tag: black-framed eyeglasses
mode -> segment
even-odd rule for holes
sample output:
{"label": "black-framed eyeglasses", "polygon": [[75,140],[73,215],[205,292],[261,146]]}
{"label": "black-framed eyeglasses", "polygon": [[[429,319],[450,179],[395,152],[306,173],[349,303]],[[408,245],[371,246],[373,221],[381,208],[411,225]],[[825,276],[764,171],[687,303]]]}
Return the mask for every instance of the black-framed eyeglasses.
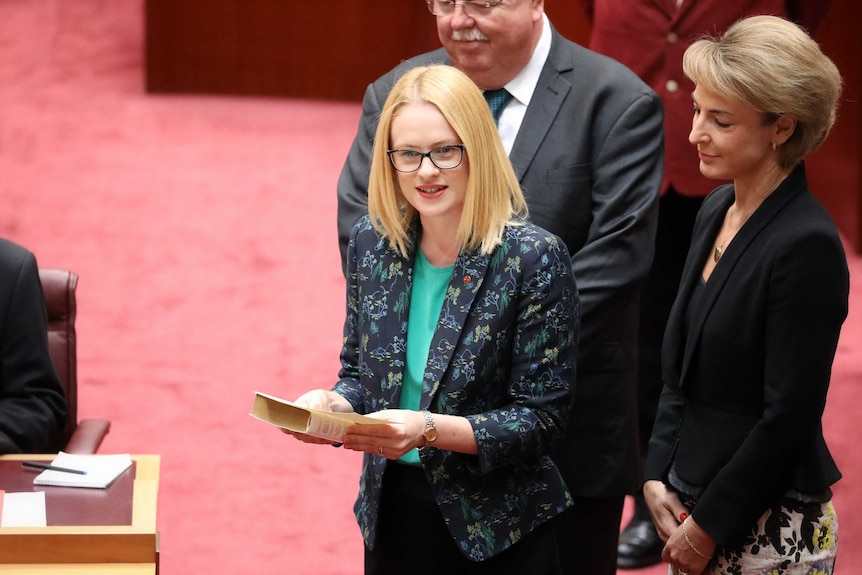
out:
{"label": "black-framed eyeglasses", "polygon": [[387,154],[395,170],[404,173],[416,172],[421,166],[423,159],[428,157],[434,166],[442,170],[456,169],[462,162],[465,145],[460,144],[441,146],[427,152],[405,149],[387,150]]}
{"label": "black-framed eyeglasses", "polygon": [[452,15],[455,11],[456,6],[462,6],[465,13],[471,17],[481,17],[486,16],[492,12],[494,8],[501,4],[503,0],[488,1],[466,0],[459,2],[452,0],[425,0],[429,10],[434,16],[447,16]]}

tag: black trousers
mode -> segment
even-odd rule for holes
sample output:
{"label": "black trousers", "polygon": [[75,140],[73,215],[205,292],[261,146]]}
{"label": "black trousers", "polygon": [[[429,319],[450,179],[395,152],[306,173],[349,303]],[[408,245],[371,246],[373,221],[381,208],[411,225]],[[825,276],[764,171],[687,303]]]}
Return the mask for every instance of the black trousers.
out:
{"label": "black trousers", "polygon": [[365,575],[372,575],[469,575],[477,574],[500,575],[561,575],[552,521],[539,526],[510,548],[496,556],[481,562],[470,561],[458,548],[445,523],[421,468],[389,462],[384,475],[382,497],[377,536],[373,550],[365,548]]}
{"label": "black trousers", "polygon": [[575,497],[573,507],[551,521],[557,533],[560,559],[564,575],[615,575],[617,571],[617,551],[619,530],[625,498],[624,496],[616,497]]}

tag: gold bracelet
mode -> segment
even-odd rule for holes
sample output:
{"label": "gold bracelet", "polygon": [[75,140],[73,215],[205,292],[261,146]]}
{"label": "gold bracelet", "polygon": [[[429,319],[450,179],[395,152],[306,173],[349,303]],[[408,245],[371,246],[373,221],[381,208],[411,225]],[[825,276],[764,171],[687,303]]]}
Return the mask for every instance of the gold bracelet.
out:
{"label": "gold bracelet", "polygon": [[703,558],[709,559],[712,557],[705,554],[700,551],[692,542],[688,535],[685,524],[686,524],[688,517],[687,517],[681,524],[685,540],[691,549],[698,555]]}

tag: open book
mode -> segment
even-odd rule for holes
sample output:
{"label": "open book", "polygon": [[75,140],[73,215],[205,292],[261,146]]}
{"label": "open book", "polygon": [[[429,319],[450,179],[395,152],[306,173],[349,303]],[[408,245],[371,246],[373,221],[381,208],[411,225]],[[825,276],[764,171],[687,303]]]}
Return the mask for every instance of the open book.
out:
{"label": "open book", "polygon": [[382,424],[380,420],[353,413],[329,412],[315,410],[299,406],[289,401],[256,391],[254,401],[250,415],[264,422],[293,431],[337,442],[341,440],[346,428],[355,424]]}

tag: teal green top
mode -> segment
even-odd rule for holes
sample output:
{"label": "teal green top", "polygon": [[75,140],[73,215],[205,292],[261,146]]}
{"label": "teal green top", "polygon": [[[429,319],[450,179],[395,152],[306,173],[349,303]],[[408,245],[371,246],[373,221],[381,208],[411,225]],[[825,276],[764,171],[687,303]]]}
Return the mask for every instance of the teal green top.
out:
{"label": "teal green top", "polygon": [[[419,410],[425,370],[427,364],[431,340],[434,335],[454,266],[434,267],[419,249],[415,259],[409,309],[406,344],[406,364],[399,405],[401,409]],[[400,457],[400,462],[415,465],[420,465],[419,455],[415,448]]]}

